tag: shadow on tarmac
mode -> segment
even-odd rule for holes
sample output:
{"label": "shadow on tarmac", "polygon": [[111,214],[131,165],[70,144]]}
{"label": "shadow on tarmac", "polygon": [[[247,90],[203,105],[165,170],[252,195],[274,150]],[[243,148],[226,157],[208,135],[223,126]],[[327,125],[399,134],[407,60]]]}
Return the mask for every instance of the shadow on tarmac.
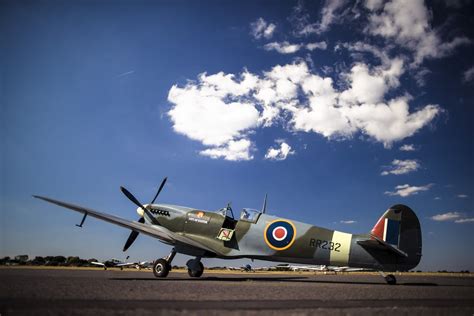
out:
{"label": "shadow on tarmac", "polygon": [[[188,278],[175,278],[171,277],[165,278],[138,278],[114,277],[109,280],[132,281],[145,281],[168,282],[284,282],[307,283],[330,284],[344,284],[351,285],[349,284],[360,285],[380,285],[385,286],[389,285],[381,280],[381,282],[353,281],[312,280],[306,277],[230,277],[226,278],[214,277]],[[438,283],[422,282],[411,282],[407,283],[397,283],[396,286],[438,286]]]}

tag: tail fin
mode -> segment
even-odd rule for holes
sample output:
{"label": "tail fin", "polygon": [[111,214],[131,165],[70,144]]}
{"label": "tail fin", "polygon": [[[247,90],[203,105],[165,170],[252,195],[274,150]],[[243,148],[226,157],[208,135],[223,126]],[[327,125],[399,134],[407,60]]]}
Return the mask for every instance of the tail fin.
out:
{"label": "tail fin", "polygon": [[[399,204],[391,207],[387,210],[377,222],[370,233],[372,240],[363,241],[359,243],[366,248],[377,259],[382,266],[389,270],[407,270],[412,269],[417,266],[421,258],[422,248],[422,244],[421,229],[419,221],[415,213],[407,206]],[[392,254],[387,256],[387,252]]]}

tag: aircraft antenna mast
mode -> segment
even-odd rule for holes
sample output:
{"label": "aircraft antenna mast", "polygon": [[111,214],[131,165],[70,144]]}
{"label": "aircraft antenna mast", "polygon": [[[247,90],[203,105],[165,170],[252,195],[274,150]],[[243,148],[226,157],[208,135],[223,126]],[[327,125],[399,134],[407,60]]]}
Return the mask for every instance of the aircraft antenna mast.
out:
{"label": "aircraft antenna mast", "polygon": [[265,196],[264,201],[262,209],[262,213],[265,213],[266,212],[267,200],[267,194],[265,194]]}

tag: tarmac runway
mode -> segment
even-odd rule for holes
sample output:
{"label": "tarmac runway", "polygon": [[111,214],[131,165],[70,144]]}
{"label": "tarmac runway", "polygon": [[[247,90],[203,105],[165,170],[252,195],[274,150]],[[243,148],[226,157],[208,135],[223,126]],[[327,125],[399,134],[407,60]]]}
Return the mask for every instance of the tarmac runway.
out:
{"label": "tarmac runway", "polygon": [[360,314],[367,315],[377,314],[390,315],[411,314],[432,315],[474,315],[474,277],[464,277],[405,275],[397,276],[398,285],[387,285],[381,276],[365,274],[321,275],[292,273],[284,274],[242,273],[213,273],[207,270],[200,279],[190,279],[186,273],[173,272],[165,279],[156,279],[151,272],[108,270],[77,270],[19,269],[0,269],[0,315],[122,315],[126,314],[141,315],[180,315],[184,314],[199,315],[260,315],[264,314],[309,315],[315,314],[330,315]]}

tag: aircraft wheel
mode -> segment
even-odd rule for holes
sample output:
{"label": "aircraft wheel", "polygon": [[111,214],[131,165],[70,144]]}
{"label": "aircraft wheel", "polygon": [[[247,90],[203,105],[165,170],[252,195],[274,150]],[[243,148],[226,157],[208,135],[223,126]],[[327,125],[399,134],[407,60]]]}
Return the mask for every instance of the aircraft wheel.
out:
{"label": "aircraft wheel", "polygon": [[188,273],[190,277],[194,277],[196,278],[201,277],[204,271],[204,267],[202,263],[200,261],[199,264],[199,270],[192,270],[188,268]]}
{"label": "aircraft wheel", "polygon": [[171,269],[171,267],[169,263],[164,259],[159,259],[155,261],[153,268],[153,272],[156,278],[157,277],[162,278],[166,277]]}
{"label": "aircraft wheel", "polygon": [[388,274],[390,275],[385,276],[385,281],[386,279],[387,284],[391,285],[395,285],[396,283],[396,279],[394,275],[392,274]]}

